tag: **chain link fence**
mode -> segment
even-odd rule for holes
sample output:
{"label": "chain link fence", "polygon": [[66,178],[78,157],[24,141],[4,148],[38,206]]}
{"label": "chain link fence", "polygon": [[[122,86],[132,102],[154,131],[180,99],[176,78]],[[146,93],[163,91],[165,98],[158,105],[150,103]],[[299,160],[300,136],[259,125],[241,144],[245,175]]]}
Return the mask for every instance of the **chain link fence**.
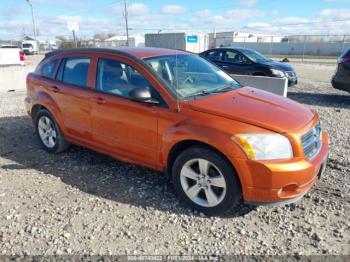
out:
{"label": "chain link fence", "polygon": [[338,56],[347,49],[350,48],[350,35],[292,35],[283,37],[271,36],[267,35],[263,36],[242,37],[238,38],[233,35],[231,36],[224,36],[212,37],[210,43],[211,47],[240,47],[253,49],[264,54],[272,56],[278,56],[304,60],[310,58],[320,57],[321,58],[333,58]]}

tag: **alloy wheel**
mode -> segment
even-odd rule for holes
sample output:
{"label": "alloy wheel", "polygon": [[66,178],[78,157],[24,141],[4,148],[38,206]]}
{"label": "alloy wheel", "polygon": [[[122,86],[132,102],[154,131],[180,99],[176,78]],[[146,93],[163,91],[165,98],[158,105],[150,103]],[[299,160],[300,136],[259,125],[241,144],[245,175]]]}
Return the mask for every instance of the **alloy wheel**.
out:
{"label": "alloy wheel", "polygon": [[46,116],[43,116],[39,119],[38,124],[38,130],[40,138],[44,145],[49,148],[53,148],[56,144],[57,138],[57,133],[53,122],[50,118]]}
{"label": "alloy wheel", "polygon": [[206,207],[213,207],[219,205],[223,200],[226,194],[226,182],[224,177],[220,170],[212,163],[208,160],[197,158],[199,159],[192,159],[186,162],[183,166],[180,173],[180,179],[182,188],[186,195],[195,203],[201,206]]}

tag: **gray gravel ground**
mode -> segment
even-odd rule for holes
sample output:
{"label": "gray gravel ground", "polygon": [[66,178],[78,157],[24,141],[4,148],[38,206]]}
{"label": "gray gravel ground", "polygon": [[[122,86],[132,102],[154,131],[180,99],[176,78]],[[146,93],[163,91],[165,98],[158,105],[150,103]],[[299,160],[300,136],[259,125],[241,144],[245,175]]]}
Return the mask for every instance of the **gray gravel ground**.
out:
{"label": "gray gravel ground", "polygon": [[[64,153],[57,155],[52,155],[41,150],[34,134],[34,129],[23,108],[24,91],[7,92],[0,92],[0,252],[7,255],[96,254],[247,254],[307,255],[324,254],[350,254],[350,96],[346,93],[334,90],[326,81],[309,80],[306,73],[298,87],[290,89],[289,98],[309,105],[321,114],[323,128],[329,132],[331,143],[330,161],[326,173],[311,192],[296,204],[279,207],[259,207],[254,209],[243,205],[238,213],[231,213],[222,217],[208,217],[191,211],[177,199],[171,186],[163,175],[145,168],[120,162],[105,156],[80,147],[74,146]],[[298,70],[310,70],[300,65],[296,65]]]}

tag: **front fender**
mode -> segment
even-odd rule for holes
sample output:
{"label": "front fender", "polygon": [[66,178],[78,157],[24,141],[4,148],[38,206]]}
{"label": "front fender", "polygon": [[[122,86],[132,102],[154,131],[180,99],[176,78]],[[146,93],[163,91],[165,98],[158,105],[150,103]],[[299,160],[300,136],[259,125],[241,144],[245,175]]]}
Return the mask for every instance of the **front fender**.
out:
{"label": "front fender", "polygon": [[167,164],[169,154],[172,148],[177,144],[184,141],[197,141],[208,145],[216,149],[220,152],[224,154],[228,158],[246,158],[245,154],[239,146],[235,142],[231,140],[233,134],[223,131],[219,129],[214,126],[210,126],[201,124],[200,121],[192,120],[186,120],[178,124],[167,129],[164,133],[162,138],[161,157],[161,161],[164,168]]}

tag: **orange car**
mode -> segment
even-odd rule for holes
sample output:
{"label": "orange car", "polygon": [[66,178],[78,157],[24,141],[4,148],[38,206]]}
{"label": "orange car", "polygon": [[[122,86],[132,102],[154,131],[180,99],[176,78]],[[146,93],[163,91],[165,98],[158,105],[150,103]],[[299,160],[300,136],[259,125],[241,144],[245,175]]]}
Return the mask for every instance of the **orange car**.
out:
{"label": "orange car", "polygon": [[319,116],[309,108],[285,98],[249,87],[243,87],[220,69],[198,56],[182,51],[151,48],[124,48],[120,49],[82,49],[60,50],[47,54],[36,70],[27,76],[27,87],[28,95],[25,100],[26,108],[34,123],[39,140],[46,151],[56,153],[65,150],[70,143],[81,145],[125,161],[153,168],[169,175],[179,196],[192,207],[207,214],[216,214],[224,212],[236,204],[243,197],[244,201],[251,204],[270,204],[291,203],[301,198],[315,183],[325,169],[329,147],[327,134],[321,130]]}

